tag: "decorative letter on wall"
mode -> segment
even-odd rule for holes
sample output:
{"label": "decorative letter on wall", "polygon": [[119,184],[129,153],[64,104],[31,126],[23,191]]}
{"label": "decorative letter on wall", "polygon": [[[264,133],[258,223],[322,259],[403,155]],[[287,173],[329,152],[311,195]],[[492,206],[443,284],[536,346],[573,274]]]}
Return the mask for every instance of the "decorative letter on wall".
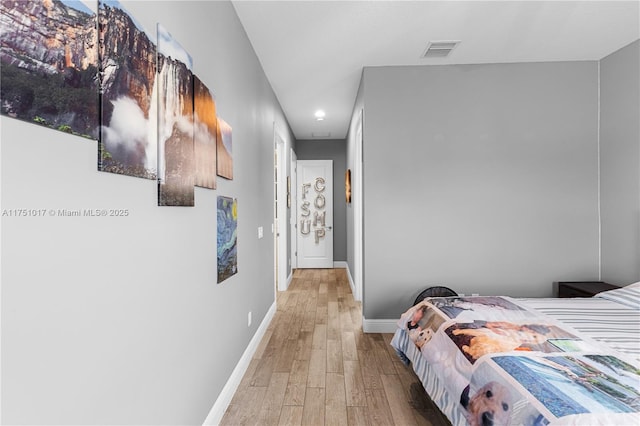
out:
{"label": "decorative letter on wall", "polygon": [[311,185],[312,184],[307,183],[302,185],[302,198],[303,200],[306,199],[306,196],[308,192]]}
{"label": "decorative letter on wall", "polygon": [[304,235],[308,235],[310,232],[311,221],[309,220],[303,220],[305,219],[301,220],[301,234]]}
{"label": "decorative letter on wall", "polygon": [[[323,194],[326,187],[325,184],[325,179],[321,177],[317,177],[312,185],[311,183],[302,183],[302,195],[301,197],[304,201],[301,206],[301,210],[300,231],[302,235],[307,235],[311,233],[311,225],[313,225],[316,244],[319,244],[321,238],[325,237],[325,223],[326,211],[324,211],[326,200]],[[307,196],[312,186],[315,192],[315,197],[312,205],[317,209],[313,212],[313,222],[309,218],[311,215],[310,205],[311,205],[310,201],[307,201]]]}
{"label": "decorative letter on wall", "polygon": [[309,205],[311,204],[307,201],[306,201],[301,205],[301,209],[302,211],[301,216],[308,217],[310,214]]}
{"label": "decorative letter on wall", "polygon": [[318,194],[324,191],[325,189],[325,179],[321,177],[317,177],[315,183],[314,188]]}

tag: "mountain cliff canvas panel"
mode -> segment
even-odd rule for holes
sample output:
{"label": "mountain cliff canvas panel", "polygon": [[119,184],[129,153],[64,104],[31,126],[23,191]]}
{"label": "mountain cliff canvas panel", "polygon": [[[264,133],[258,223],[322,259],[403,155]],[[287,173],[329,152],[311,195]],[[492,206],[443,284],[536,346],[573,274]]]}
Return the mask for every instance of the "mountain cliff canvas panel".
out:
{"label": "mountain cliff canvas panel", "polygon": [[194,206],[195,167],[194,154],[194,109],[192,62],[191,57],[163,26],[158,23],[158,60],[157,64],[158,116],[158,205],[169,206]]}
{"label": "mountain cliff canvas panel", "polygon": [[194,75],[194,143],[195,165],[195,185],[201,187],[212,189],[216,189],[217,161],[217,149],[216,145],[217,137],[217,118],[215,101],[213,96],[207,87],[198,77]]}
{"label": "mountain cliff canvas panel", "polygon": [[0,64],[0,112],[4,115],[91,139],[97,139],[99,126],[97,35],[97,18],[95,12],[86,7],[81,1],[15,1],[3,0],[0,4],[0,43],[1,47]]}
{"label": "mountain cliff canvas panel", "polygon": [[217,201],[217,282],[220,283],[233,275],[237,273],[237,200],[228,197],[218,196]]}
{"label": "mountain cliff canvas panel", "polygon": [[156,34],[143,29],[132,16],[116,1],[99,1],[98,12],[99,61],[101,80],[101,123],[99,145],[98,169],[102,171],[149,179],[157,179],[157,137]]}
{"label": "mountain cliff canvas panel", "polygon": [[217,151],[217,175],[229,179],[233,179],[233,168],[232,145],[232,127],[226,122],[222,118],[218,118],[218,128]]}

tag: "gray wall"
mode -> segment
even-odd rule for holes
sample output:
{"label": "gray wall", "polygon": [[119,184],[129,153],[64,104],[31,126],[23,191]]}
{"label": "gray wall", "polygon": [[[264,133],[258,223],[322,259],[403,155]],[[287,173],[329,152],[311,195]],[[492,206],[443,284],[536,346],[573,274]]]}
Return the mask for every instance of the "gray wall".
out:
{"label": "gray wall", "polygon": [[[216,95],[218,113],[233,126],[234,181],[219,179],[217,191],[196,188],[194,208],[157,207],[156,182],[96,172],[97,142],[1,117],[2,209],[53,209],[116,208],[129,210],[128,217],[2,217],[2,319],[2,424],[202,424],[257,328],[274,301],[273,237],[269,230],[273,221],[273,132],[274,120],[291,147],[291,134],[280,107],[230,2],[122,2],[148,30],[160,21],[194,58],[194,71]],[[218,285],[216,281],[216,198],[219,194],[238,198],[238,274]],[[265,238],[257,240],[258,226],[265,228]],[[253,312],[253,326],[247,327],[247,311]]]}
{"label": "gray wall", "polygon": [[600,63],[601,87],[601,129],[600,136],[601,170],[602,257],[602,274],[603,280],[621,285],[640,280],[640,94],[640,41],[637,41],[605,58]]}
{"label": "gray wall", "polygon": [[347,261],[347,223],[345,192],[344,185],[346,168],[346,141],[339,139],[333,139],[331,140],[296,140],[296,147],[295,149],[298,160],[333,160],[333,178],[334,182],[333,199],[334,235],[333,245],[334,261]]}
{"label": "gray wall", "polygon": [[368,319],[398,318],[420,289],[435,284],[448,285],[460,293],[500,294],[534,297],[552,295],[552,281],[598,279],[597,119],[598,115],[597,62],[502,64],[459,66],[399,67],[364,68],[364,211],[365,219],[364,238],[364,316]]}

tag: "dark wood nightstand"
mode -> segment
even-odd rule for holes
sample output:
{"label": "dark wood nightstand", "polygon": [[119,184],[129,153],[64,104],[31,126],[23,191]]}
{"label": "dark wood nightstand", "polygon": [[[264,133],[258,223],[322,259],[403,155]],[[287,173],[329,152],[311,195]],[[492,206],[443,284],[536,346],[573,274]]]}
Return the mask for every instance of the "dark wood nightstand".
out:
{"label": "dark wood nightstand", "polygon": [[558,282],[558,297],[563,298],[586,297],[591,297],[603,291],[605,291],[620,288],[619,286],[600,281],[578,281],[576,282]]}

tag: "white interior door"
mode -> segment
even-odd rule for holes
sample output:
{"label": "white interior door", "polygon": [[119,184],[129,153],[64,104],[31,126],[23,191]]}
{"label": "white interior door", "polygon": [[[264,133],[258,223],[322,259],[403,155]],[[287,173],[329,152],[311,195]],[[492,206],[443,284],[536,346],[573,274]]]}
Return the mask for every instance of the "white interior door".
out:
{"label": "white interior door", "polygon": [[298,268],[333,268],[333,160],[297,160],[297,230]]}

